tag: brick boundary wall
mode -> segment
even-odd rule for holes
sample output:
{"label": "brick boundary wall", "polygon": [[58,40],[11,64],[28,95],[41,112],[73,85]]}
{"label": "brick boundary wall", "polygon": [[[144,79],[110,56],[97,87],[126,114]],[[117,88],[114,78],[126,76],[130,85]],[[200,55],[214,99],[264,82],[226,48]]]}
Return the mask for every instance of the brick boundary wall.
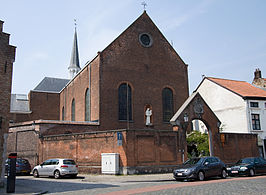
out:
{"label": "brick boundary wall", "polygon": [[[172,131],[136,130],[109,130],[111,131],[92,132],[72,134],[54,135],[40,137],[39,144],[39,161],[41,162],[50,158],[71,158],[75,160],[79,166],[79,171],[89,173],[101,173],[101,153],[118,153],[120,154],[119,158],[120,174],[136,174],[147,173],[172,172],[181,159],[178,159],[177,150],[176,151],[178,137],[177,133]],[[121,132],[123,136],[122,146],[117,146],[117,132]]]}
{"label": "brick boundary wall", "polygon": [[227,164],[229,164],[236,163],[239,159],[247,157],[258,156],[259,156],[259,152],[257,142],[257,134],[245,134],[225,133],[220,133],[221,148],[218,156]]}

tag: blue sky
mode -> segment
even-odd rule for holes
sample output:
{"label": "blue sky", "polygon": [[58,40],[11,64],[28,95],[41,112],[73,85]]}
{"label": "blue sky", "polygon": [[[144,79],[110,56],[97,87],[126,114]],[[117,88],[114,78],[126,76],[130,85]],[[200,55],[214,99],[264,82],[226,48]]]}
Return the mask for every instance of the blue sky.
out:
{"label": "blue sky", "polygon": [[[81,68],[96,55],[98,51],[102,50],[132,23],[136,19],[143,13],[142,0],[101,0],[97,1],[87,0],[47,0],[43,1],[29,0],[11,0],[1,2],[0,20],[4,21],[4,32],[11,34],[9,43],[17,47],[16,60],[14,64],[12,93],[26,94],[38,84],[45,76],[63,78],[68,78],[68,68],[70,61],[74,30],[74,19],[77,19],[77,28]],[[266,0],[163,0],[146,0],[148,14],[164,35],[173,46],[185,63],[189,65],[188,71],[189,75],[190,93],[194,90],[202,80],[202,75],[214,77],[252,82],[255,69],[260,68],[265,78],[266,72]]]}

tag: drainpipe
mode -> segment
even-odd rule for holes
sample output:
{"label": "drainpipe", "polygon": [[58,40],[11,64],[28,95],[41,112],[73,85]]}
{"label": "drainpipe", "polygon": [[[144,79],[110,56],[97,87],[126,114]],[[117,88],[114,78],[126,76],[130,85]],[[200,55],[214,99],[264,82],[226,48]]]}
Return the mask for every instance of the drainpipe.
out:
{"label": "drainpipe", "polygon": [[249,102],[250,104],[249,100],[245,101],[248,102],[246,104],[246,108],[247,112],[246,110],[247,121],[248,125],[247,123],[248,128],[248,132],[251,133],[252,133],[252,125],[250,115]]}

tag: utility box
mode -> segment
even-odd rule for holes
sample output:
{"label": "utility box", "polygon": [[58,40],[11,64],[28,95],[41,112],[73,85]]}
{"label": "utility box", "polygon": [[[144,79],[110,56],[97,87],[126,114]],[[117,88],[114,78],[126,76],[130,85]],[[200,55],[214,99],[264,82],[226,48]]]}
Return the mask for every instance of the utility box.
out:
{"label": "utility box", "polygon": [[105,174],[118,174],[119,172],[119,153],[102,153],[101,156],[101,163],[102,173]]}

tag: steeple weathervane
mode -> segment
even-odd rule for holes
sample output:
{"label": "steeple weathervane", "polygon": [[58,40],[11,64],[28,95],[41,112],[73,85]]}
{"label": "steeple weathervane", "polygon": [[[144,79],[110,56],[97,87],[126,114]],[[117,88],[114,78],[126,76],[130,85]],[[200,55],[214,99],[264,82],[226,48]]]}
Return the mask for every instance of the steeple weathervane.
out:
{"label": "steeple weathervane", "polygon": [[146,10],[147,3],[144,1],[140,4],[143,5],[143,8],[145,12]]}

